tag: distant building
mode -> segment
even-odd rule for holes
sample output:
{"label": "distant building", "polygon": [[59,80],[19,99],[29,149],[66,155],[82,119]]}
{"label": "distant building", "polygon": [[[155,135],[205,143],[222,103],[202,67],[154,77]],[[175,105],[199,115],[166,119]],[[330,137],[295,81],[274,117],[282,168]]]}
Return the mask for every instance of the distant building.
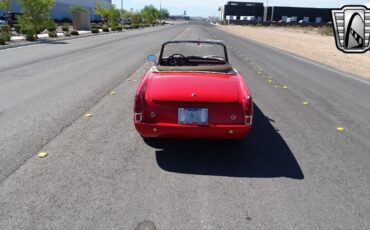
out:
{"label": "distant building", "polygon": [[240,2],[229,1],[227,4],[220,8],[221,14],[221,20],[240,21],[254,21],[258,22],[267,21],[272,21],[279,22],[277,21],[290,22],[299,22],[299,21],[307,23],[326,23],[331,21],[331,13],[330,9],[324,8],[295,7],[273,6],[264,7],[264,3],[256,2]]}
{"label": "distant building", "polygon": [[[71,18],[71,13],[69,10],[71,6],[80,6],[84,7],[90,11],[92,21],[93,20],[100,18],[99,17],[95,15],[94,6],[95,8],[95,1],[97,0],[55,0],[55,5],[51,12],[51,16],[55,19]],[[20,12],[21,10],[20,6],[18,5],[16,0],[12,0],[12,3],[10,11],[13,12]],[[99,3],[103,5],[109,6],[112,4],[110,0],[98,0]],[[0,11],[1,15],[5,12]]]}

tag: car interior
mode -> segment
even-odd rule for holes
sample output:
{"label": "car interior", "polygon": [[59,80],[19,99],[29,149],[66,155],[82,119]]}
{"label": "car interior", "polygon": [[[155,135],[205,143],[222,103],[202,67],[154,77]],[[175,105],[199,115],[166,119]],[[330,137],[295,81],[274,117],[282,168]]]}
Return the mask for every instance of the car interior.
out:
{"label": "car interior", "polygon": [[[234,74],[236,72],[233,68],[228,62],[228,58],[227,54],[226,47],[223,43],[219,42],[201,41],[176,41],[172,42],[168,42],[163,45],[162,48],[159,60],[156,67],[158,71],[183,71],[190,72],[188,71],[201,72],[217,72]],[[186,51],[191,50],[194,52],[189,54],[180,53],[181,50],[185,50],[184,47],[187,47]],[[193,49],[189,49],[189,45],[191,48]]]}

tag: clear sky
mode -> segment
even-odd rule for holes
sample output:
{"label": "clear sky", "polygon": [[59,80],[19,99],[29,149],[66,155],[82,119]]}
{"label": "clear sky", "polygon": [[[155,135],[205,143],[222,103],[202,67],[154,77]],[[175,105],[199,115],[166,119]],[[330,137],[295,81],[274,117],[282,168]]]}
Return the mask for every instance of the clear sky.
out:
{"label": "clear sky", "polygon": [[[227,0],[162,0],[162,7],[168,9],[172,15],[181,15],[186,9],[188,16],[201,16],[205,17],[210,16],[218,16],[219,14],[217,10],[219,6],[226,4]],[[370,8],[370,0],[305,0],[296,0],[292,1],[284,0],[269,0],[267,5],[284,6],[314,7],[333,8],[338,8],[342,5],[347,4],[359,4],[363,5],[367,4]],[[158,8],[159,8],[160,0],[123,0],[123,5],[124,9],[141,9],[144,5],[152,4]],[[112,0],[113,4],[114,4],[119,8],[121,8],[121,0]],[[267,1],[257,1],[249,1],[252,2],[262,2],[266,5]]]}

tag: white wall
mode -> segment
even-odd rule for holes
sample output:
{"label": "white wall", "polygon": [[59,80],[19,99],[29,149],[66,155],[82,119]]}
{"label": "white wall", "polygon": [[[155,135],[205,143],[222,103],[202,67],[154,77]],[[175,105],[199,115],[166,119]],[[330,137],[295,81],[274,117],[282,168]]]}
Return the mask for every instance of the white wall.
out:
{"label": "white wall", "polygon": [[[53,8],[51,12],[51,16],[55,19],[70,18],[71,14],[68,10],[70,6],[75,5],[79,5],[88,8],[91,14],[91,19],[93,20],[97,18],[93,15],[94,13],[95,0],[55,0],[55,7]],[[12,6],[10,11],[18,12],[20,11],[20,7],[19,6],[16,2],[16,0],[12,0]],[[111,4],[111,0],[98,0],[99,4],[104,4],[108,6]],[[0,15],[1,15],[5,12],[0,11]]]}

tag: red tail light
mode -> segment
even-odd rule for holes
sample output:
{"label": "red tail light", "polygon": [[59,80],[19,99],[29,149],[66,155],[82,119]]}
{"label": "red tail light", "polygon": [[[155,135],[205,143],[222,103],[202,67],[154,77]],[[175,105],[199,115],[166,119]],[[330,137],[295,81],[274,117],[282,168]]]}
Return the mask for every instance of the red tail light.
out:
{"label": "red tail light", "polygon": [[252,125],[253,121],[253,101],[252,97],[248,96],[245,100],[243,105],[245,121],[245,125]]}
{"label": "red tail light", "polygon": [[143,99],[141,94],[137,94],[135,95],[134,110],[134,118],[135,122],[142,122],[143,118],[143,112],[142,114],[143,106]]}

